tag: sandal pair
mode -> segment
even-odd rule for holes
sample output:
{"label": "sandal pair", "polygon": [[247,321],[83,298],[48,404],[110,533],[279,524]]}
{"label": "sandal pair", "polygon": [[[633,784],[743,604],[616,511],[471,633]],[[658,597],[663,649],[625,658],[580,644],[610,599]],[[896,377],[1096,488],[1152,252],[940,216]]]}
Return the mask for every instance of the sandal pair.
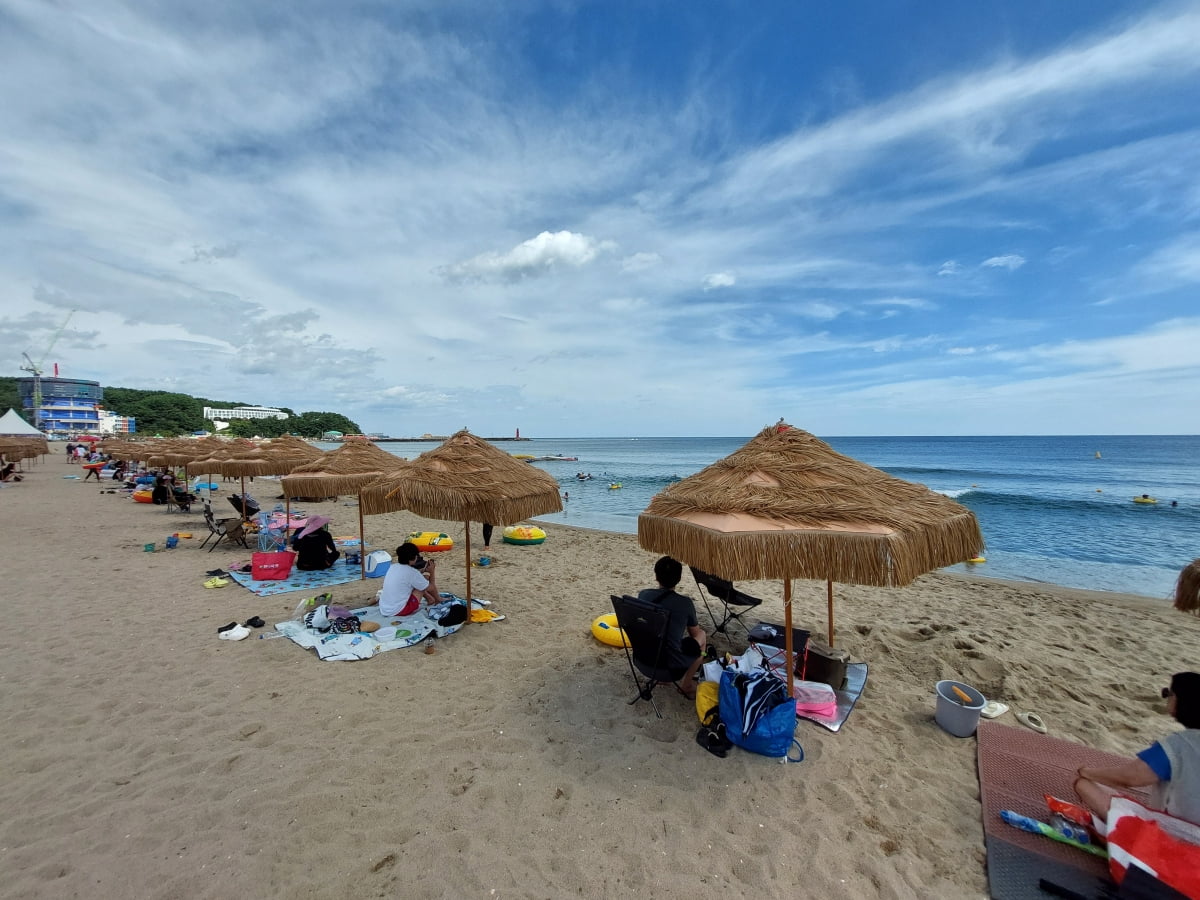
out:
{"label": "sandal pair", "polygon": [[724,723],[718,721],[714,726],[704,725],[697,731],[696,740],[699,745],[712,754],[721,758],[725,758],[728,751],[733,745],[727,736]]}

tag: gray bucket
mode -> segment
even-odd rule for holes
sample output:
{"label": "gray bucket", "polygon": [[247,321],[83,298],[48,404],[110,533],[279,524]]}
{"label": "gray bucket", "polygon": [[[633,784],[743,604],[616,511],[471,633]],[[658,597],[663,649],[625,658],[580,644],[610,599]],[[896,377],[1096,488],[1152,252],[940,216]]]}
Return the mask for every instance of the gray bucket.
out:
{"label": "gray bucket", "polygon": [[[957,737],[970,737],[977,729],[981,712],[986,703],[986,697],[976,689],[963,683],[950,680],[943,680],[936,683],[937,702],[935,720],[942,729]],[[971,703],[966,703],[952,690],[956,686],[971,698]]]}

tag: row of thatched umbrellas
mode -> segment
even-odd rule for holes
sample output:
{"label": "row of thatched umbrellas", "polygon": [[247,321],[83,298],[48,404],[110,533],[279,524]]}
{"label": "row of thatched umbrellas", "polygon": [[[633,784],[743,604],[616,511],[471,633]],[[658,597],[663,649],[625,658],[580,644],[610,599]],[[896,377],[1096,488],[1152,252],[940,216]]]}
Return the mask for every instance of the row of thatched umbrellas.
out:
{"label": "row of thatched umbrellas", "polygon": [[[904,481],[839,453],[807,432],[780,423],[765,429],[737,452],[674,484],[655,496],[638,520],[638,542],[644,548],[730,580],[782,579],[790,692],[793,670],[791,580],[819,579],[827,582],[828,639],[834,642],[833,583],[902,587],[925,573],[979,556],[984,542],[973,512],[922,485]],[[422,516],[464,522],[467,597],[471,596],[470,522],[508,524],[562,509],[558,484],[552,476],[515,458],[464,430],[409,463],[366,443],[348,443],[326,454],[297,439],[281,439],[262,446],[217,440],[165,442],[148,452],[146,444],[115,448],[155,465],[185,465],[189,474],[282,475],[283,492],[287,498],[358,494],[361,537],[362,516],[408,509]]]}
{"label": "row of thatched umbrellas", "polygon": [[13,462],[33,459],[49,453],[47,439],[41,436],[0,436],[0,451],[8,460]]}

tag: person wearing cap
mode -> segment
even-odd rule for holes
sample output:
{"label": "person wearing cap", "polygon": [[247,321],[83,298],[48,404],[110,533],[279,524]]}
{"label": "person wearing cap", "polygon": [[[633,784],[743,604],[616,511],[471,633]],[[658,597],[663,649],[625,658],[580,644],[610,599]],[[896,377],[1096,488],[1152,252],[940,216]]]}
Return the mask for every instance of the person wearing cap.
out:
{"label": "person wearing cap", "polygon": [[1185,729],[1162,738],[1127,762],[1107,767],[1080,767],[1074,786],[1076,793],[1093,812],[1102,817],[1106,817],[1113,794],[1124,788],[1151,787],[1151,806],[1177,818],[1200,825],[1200,672],[1183,672],[1173,675],[1170,687],[1162,689],[1162,695],[1167,701],[1167,710]]}
{"label": "person wearing cap", "polygon": [[417,547],[412,542],[405,542],[396,548],[396,563],[388,568],[378,600],[380,612],[385,616],[408,616],[419,610],[422,598],[432,605],[441,601],[435,581],[436,561],[423,559]]}
{"label": "person wearing cap", "polygon": [[296,569],[306,571],[324,570],[331,567],[341,555],[326,527],[331,521],[327,516],[311,516],[305,525],[293,538],[292,547],[297,552]]}

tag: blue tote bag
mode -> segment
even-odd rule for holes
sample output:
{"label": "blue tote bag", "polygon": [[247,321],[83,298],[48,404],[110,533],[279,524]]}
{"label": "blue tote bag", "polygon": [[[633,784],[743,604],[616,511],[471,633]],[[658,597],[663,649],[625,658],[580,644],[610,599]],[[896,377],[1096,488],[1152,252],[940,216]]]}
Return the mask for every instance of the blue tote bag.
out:
{"label": "blue tote bag", "polygon": [[[804,759],[803,749],[794,736],[797,722],[794,701],[787,695],[786,688],[778,679],[763,669],[747,674],[727,670],[722,673],[719,691],[719,712],[728,737],[733,743],[749,751],[791,762],[800,762]],[[794,746],[799,755],[796,759],[788,755]]]}

